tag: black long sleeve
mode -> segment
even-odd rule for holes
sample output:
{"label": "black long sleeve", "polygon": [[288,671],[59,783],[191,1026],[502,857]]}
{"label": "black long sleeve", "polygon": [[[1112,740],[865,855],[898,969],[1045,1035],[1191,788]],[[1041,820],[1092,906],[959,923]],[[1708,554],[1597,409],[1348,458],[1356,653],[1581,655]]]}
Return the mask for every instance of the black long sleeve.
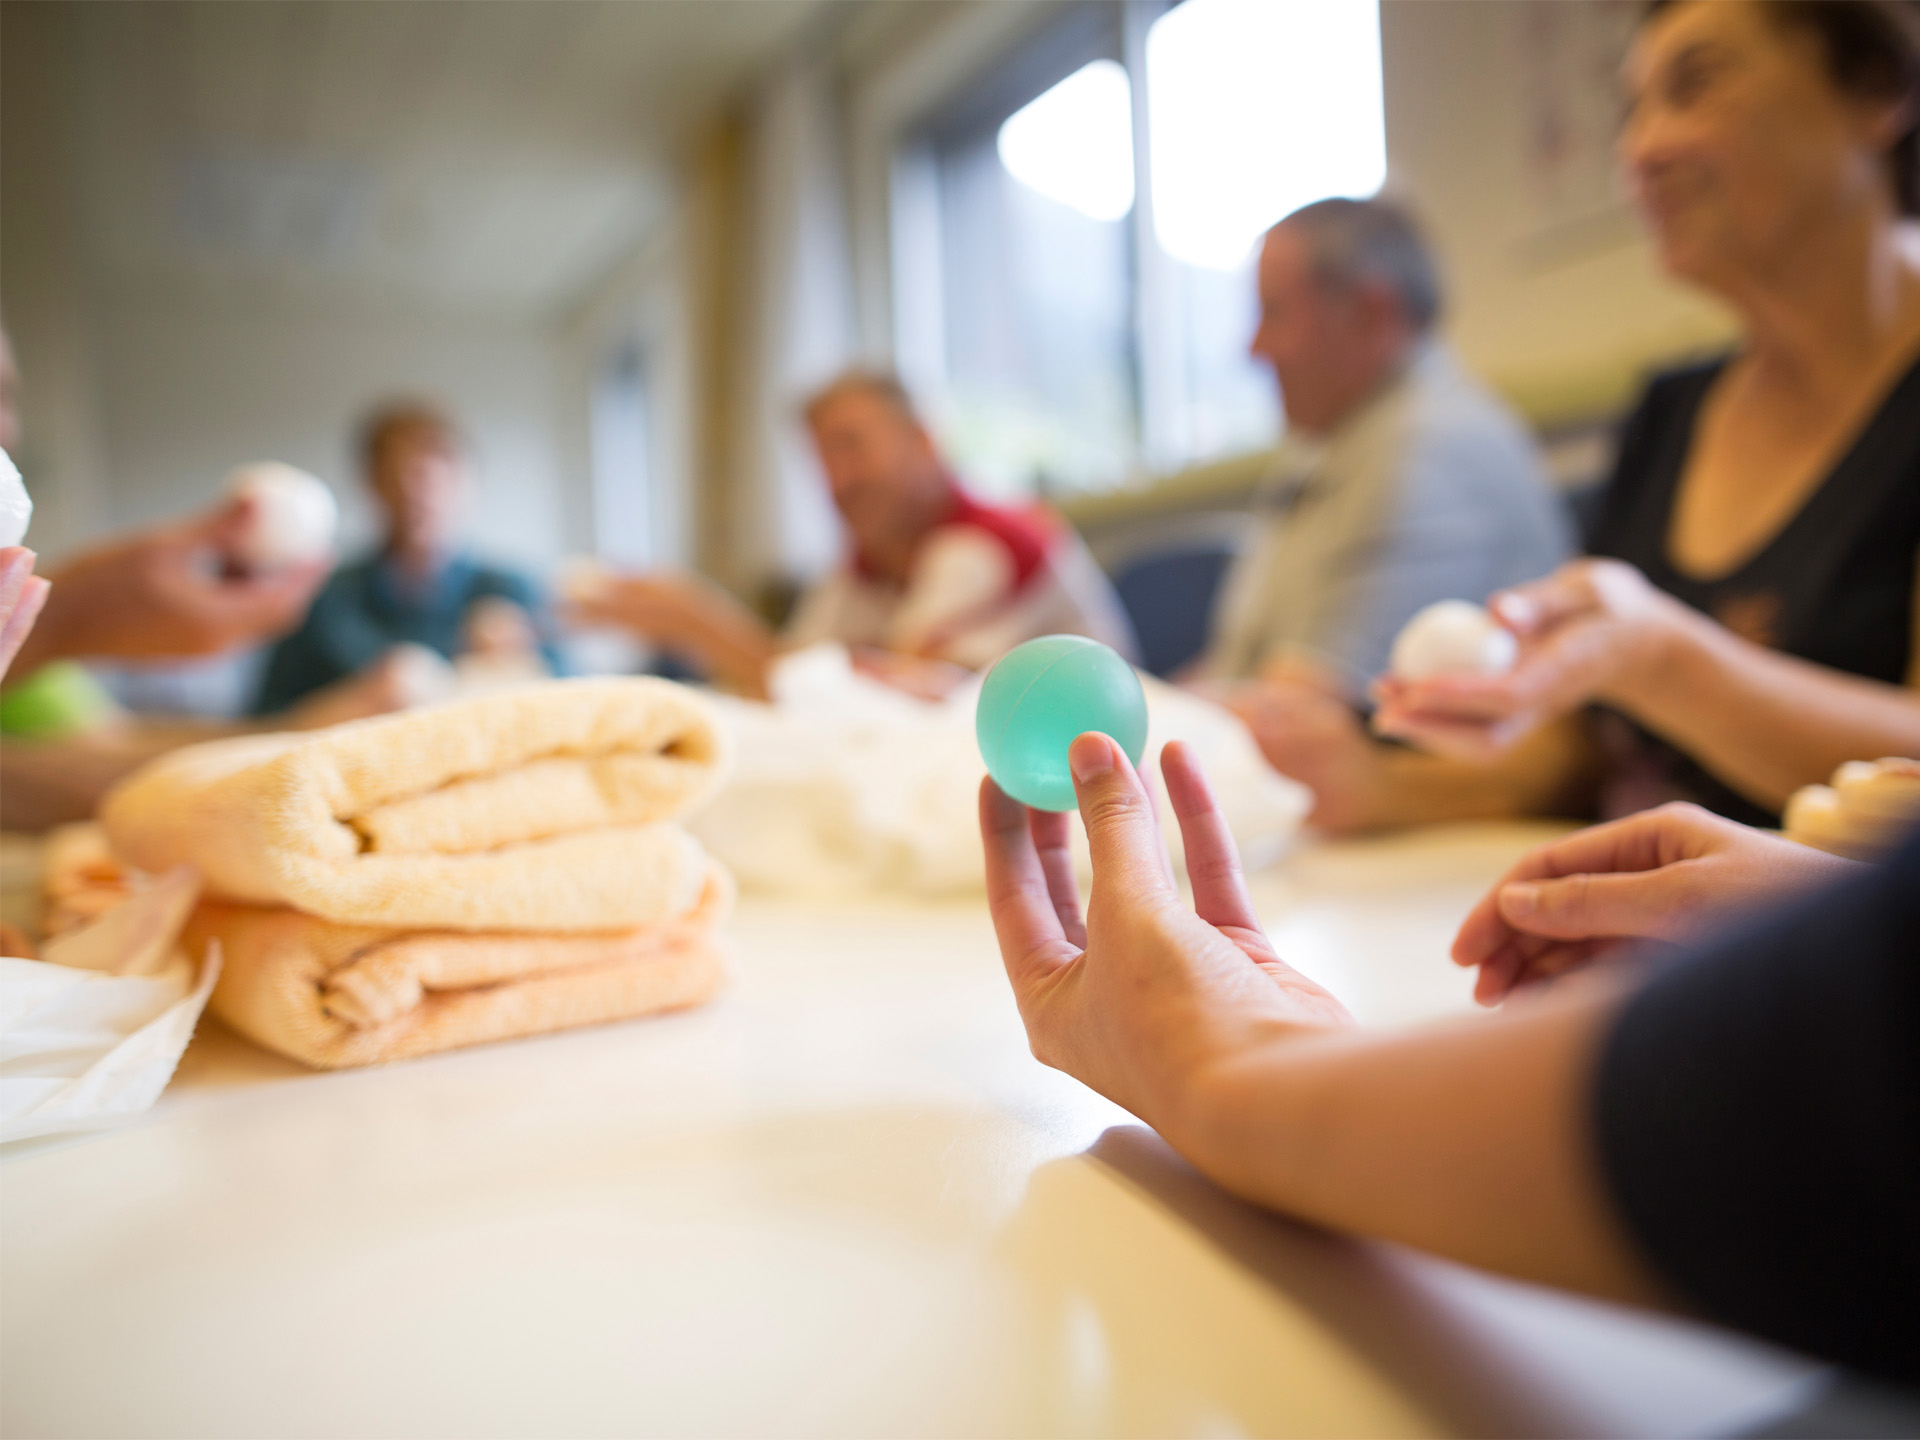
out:
{"label": "black long sleeve", "polygon": [[1664,967],[1628,1002],[1603,1048],[1594,1101],[1599,1153],[1614,1201],[1645,1256],[1681,1296],[1718,1321],[1887,1378],[1920,1383],[1920,842],[1918,838],[1882,867]]}

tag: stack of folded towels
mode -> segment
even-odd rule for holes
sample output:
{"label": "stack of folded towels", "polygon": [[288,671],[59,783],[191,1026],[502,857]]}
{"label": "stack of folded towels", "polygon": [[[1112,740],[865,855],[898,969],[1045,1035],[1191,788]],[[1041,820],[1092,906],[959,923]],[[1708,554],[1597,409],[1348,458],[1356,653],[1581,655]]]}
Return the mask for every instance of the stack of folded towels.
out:
{"label": "stack of folded towels", "polygon": [[688,688],[650,678],[560,681],[311,733],[250,736],[184,748],[137,772],[107,796],[100,818],[117,859],[149,873],[188,863],[202,874],[206,896],[187,928],[190,946],[218,939],[225,965],[209,1008],[252,1040],[317,1068],[355,1066],[688,1006],[709,1000],[725,981],[716,932],[731,902],[732,881],[675,822],[717,790],[727,765],[726,745],[707,704]]}

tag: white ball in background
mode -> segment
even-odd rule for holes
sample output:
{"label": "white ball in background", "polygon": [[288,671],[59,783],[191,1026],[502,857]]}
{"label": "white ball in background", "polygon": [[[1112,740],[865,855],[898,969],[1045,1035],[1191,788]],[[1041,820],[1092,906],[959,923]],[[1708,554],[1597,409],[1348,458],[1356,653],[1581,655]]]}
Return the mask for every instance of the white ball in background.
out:
{"label": "white ball in background", "polygon": [[1420,680],[1443,674],[1497,675],[1511,668],[1517,656],[1517,641],[1512,633],[1499,625],[1485,607],[1462,600],[1446,600],[1427,606],[1413,616],[1395,639],[1390,658],[1391,673],[1406,680]]}
{"label": "white ball in background", "polygon": [[339,524],[338,506],[330,489],[315,476],[291,466],[270,460],[240,467],[229,476],[226,489],[230,497],[250,499],[256,503],[251,525],[236,547],[232,559],[246,570],[272,570],[321,559],[332,552]]}
{"label": "white ball in background", "polygon": [[5,451],[0,449],[0,548],[9,548],[20,545],[26,535],[33,507],[19,471]]}

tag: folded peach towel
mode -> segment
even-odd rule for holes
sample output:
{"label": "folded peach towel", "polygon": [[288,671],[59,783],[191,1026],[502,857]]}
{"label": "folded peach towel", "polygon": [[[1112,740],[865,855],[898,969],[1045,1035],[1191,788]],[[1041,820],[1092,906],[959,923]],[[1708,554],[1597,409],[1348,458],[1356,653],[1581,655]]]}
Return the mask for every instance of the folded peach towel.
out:
{"label": "folded peach towel", "polygon": [[626,932],[541,936],[385,929],[334,924],[284,909],[203,902],[188,923],[185,940],[196,951],[217,938],[225,963],[208,1008],[252,1041],[315,1068],[332,1069],[388,1062],[466,1046],[691,1007],[711,999],[725,984],[725,965],[715,933],[731,902],[732,885],[720,867],[709,865],[697,900],[690,911]]}
{"label": "folded peach towel", "polygon": [[653,678],[563,680],[309,733],[248,736],[181,749],[141,769],[109,793],[99,815],[119,859],[146,872],[191,863],[217,899],[291,907],[344,925],[537,932],[627,930],[688,909],[705,881],[707,860],[695,841],[668,822],[704,800],[720,784],[728,756],[707,703],[686,687]]}

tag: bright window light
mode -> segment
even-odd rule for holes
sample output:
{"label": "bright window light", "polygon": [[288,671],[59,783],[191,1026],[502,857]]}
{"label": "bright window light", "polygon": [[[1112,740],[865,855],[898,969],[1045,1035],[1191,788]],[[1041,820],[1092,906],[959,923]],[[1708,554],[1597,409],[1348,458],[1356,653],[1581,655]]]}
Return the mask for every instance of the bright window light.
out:
{"label": "bright window light", "polygon": [[1135,194],[1130,83],[1125,68],[1111,60],[1097,60],[1074,72],[1008,118],[997,133],[997,151],[1001,162],[1016,179],[1036,192],[1099,221],[1117,221],[1131,210]]}
{"label": "bright window light", "polygon": [[[1187,0],[1155,22],[1145,40],[1154,225],[1161,247],[1177,260],[1209,269],[1232,270],[1242,264],[1259,234],[1292,209],[1333,195],[1364,199],[1383,185],[1386,171],[1378,0]],[[1029,106],[1035,109],[1073,79]]]}

